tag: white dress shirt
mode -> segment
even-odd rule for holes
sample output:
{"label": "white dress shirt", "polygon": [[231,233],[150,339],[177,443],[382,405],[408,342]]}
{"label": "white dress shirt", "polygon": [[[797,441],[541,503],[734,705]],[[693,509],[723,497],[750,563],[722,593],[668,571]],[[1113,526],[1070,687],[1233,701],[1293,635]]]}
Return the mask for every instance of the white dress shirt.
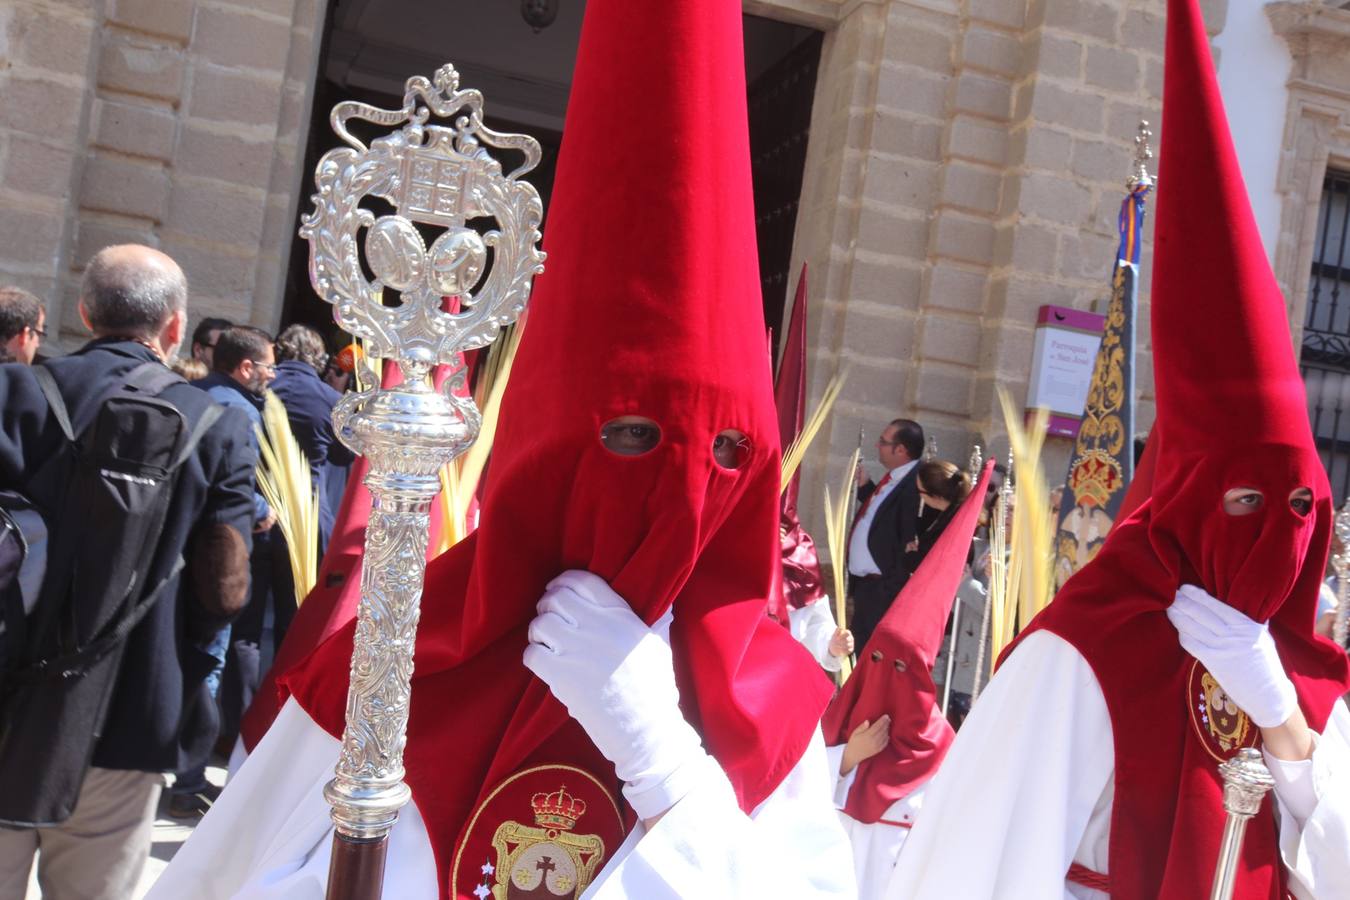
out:
{"label": "white dress shirt", "polygon": [[890,471],[890,479],[886,484],[878,487],[866,502],[866,508],[852,531],[848,551],[848,567],[851,574],[857,576],[882,575],[868,547],[868,536],[878,510],[888,495],[897,488],[902,479],[917,465],[918,460],[912,460]]}

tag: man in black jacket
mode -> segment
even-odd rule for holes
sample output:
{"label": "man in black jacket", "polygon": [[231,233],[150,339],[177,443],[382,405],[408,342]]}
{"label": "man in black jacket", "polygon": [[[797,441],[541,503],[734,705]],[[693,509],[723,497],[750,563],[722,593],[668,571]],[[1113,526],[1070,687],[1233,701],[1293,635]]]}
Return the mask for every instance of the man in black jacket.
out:
{"label": "man in black jacket", "polygon": [[[162,597],[129,634],[106,717],[73,815],[65,823],[49,828],[0,829],[0,899],[23,898],[34,852],[39,851],[38,877],[44,897],[116,900],[132,896],[149,853],[153,822],[164,774],[185,768],[206,754],[215,714],[201,684],[212,660],[195,648],[242,608],[247,597],[254,458],[244,417],[228,409],[208,429],[180,471],[157,546],[144,548],[153,557],[146,584],[172,577],[179,556],[185,561],[180,584],[170,582]],[[175,353],[186,328],[186,281],[171,258],[146,246],[127,245],[105,248],[86,266],[79,309],[95,339],[72,355],[46,363],[74,420],[116,382],[145,362],[164,362]],[[43,462],[56,453],[65,439],[30,368],[18,365],[0,366],[0,489],[23,491]],[[191,428],[214,403],[202,390],[176,383],[159,395],[179,410]],[[49,523],[54,534],[62,527],[58,521]]]}
{"label": "man in black jacket", "polygon": [[910,575],[905,550],[918,534],[919,496],[915,469],[923,454],[925,439],[923,428],[912,420],[900,418],[888,423],[877,442],[878,459],[887,472],[876,485],[866,478],[860,465],[858,473],[858,497],[860,504],[850,537],[847,557],[854,605],[853,617],[849,625],[859,652]]}

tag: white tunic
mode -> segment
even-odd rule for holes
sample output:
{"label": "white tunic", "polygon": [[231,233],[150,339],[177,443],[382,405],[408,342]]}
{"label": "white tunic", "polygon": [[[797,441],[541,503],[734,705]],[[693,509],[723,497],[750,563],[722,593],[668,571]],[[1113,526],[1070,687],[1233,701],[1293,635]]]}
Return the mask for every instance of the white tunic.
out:
{"label": "white tunic", "polygon": [[858,768],[846,775],[838,775],[845,745],[826,747],[832,772],[836,778],[835,802],[839,817],[852,846],[859,900],[878,900],[882,898],[898,857],[922,805],[926,781],[906,796],[891,804],[881,822],[870,824],[858,821],[844,811]]}
{"label": "white tunic", "polygon": [[789,622],[791,635],[807,649],[823,668],[831,672],[838,672],[842,667],[841,659],[830,654],[829,643],[837,628],[829,595],[824,595],[813,603],[789,611]]}
{"label": "white tunic", "polygon": [[[1065,883],[1064,876],[1073,861],[1109,876],[1108,847],[1114,788],[1114,757],[1111,723],[1102,691],[1086,660],[1067,642],[1049,632],[1030,635],[990,681],[927,790],[923,812],[908,839],[884,896],[889,900],[980,900],[984,898],[1105,898],[1105,893]],[[1281,853],[1290,877],[1289,889],[1298,900],[1329,900],[1350,894],[1350,712],[1342,701],[1336,707],[1310,761],[1286,762],[1264,755],[1275,779]]]}
{"label": "white tunic", "polygon": [[[847,839],[832,810],[830,773],[823,741],[818,730],[803,757],[779,786],[749,817],[740,811],[729,782],[722,778],[701,786],[671,809],[648,833],[639,824],[583,896],[600,900],[706,897],[852,898],[856,895]],[[292,699],[284,705],[275,723],[149,893],[146,900],[224,900],[323,900],[333,832],[322,788],[332,775],[340,745]],[[428,834],[414,800],[402,813],[390,837],[383,896],[400,900],[436,900],[437,872]]]}

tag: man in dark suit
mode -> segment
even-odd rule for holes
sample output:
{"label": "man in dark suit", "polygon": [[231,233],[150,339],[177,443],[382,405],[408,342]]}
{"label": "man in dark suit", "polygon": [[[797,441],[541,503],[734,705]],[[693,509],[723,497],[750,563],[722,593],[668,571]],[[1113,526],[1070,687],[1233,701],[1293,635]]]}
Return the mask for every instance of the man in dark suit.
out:
{"label": "man in dark suit", "polygon": [[905,549],[918,536],[919,496],[915,469],[923,454],[925,439],[923,428],[912,420],[899,418],[888,423],[877,442],[878,460],[887,472],[876,484],[867,479],[861,465],[858,471],[860,505],[850,537],[847,557],[854,607],[850,628],[860,651],[911,573],[907,567]]}
{"label": "man in dark suit", "polygon": [[[34,854],[40,849],[38,876],[43,896],[112,900],[133,896],[151,846],[153,822],[164,776],[205,758],[214,731],[215,711],[203,684],[210,661],[199,645],[242,609],[247,596],[254,463],[247,422],[239,413],[228,410],[207,428],[178,473],[158,542],[143,549],[153,559],[145,584],[166,584],[163,594],[129,633],[116,674],[105,720],[89,727],[101,729],[73,816],[51,827],[0,829],[0,897],[23,897]],[[80,421],[109,390],[146,362],[160,364],[173,356],[185,333],[187,284],[180,269],[168,256],[147,246],[125,245],[103,249],[86,266],[79,302],[80,313],[95,339],[73,354],[45,363],[74,422]],[[29,491],[45,461],[57,454],[65,438],[31,367],[18,365],[0,366],[0,490]],[[203,391],[179,382],[159,393],[194,427],[215,404]],[[59,508],[60,497],[30,496],[45,508]],[[61,532],[62,521],[48,522],[53,534]],[[22,730],[22,721],[4,724]]]}

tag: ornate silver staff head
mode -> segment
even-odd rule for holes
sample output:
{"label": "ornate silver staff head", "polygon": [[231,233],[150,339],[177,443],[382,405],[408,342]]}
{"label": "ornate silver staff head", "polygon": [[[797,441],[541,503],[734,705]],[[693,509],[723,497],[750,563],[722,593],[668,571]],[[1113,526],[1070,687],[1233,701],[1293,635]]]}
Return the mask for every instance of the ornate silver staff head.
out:
{"label": "ornate silver staff head", "polygon": [[1127,182],[1127,188],[1132,192],[1139,187],[1153,187],[1156,183],[1155,179],[1148,170],[1148,163],[1154,156],[1150,143],[1153,133],[1147,120],[1141,120],[1139,124],[1137,134],[1134,140],[1135,150],[1133,161],[1133,171]]}
{"label": "ornate silver staff head", "polygon": [[[408,80],[402,108],[388,111],[357,102],[338,103],[329,117],[334,131],[348,145],[326,153],[317,167],[313,210],[302,219],[301,236],[310,241],[310,277],[318,296],[333,305],[337,324],[364,341],[368,355],[397,362],[414,392],[434,365],[452,362],[457,352],[485,346],[525,309],[534,275],[542,271],[544,254],[538,247],[543,205],[534,187],[519,178],[537,165],[542,152],[533,137],[495,133],[483,124],[483,97],[477,90],[460,90],[458,72],[446,64],[429,80],[419,76]],[[398,128],[366,145],[348,127],[353,120]],[[508,174],[492,150],[518,153],[524,158]],[[450,403],[469,418],[476,434],[476,414],[469,405],[452,398]],[[362,249],[373,279],[362,267]]]}
{"label": "ornate silver staff head", "polygon": [[[383,390],[377,371],[365,371],[372,390],[346,395],[333,413],[342,441],[369,460],[373,506],[367,533],[343,745],[336,774],[325,790],[339,835],[369,842],[387,834],[408,796],[402,762],[431,503],[439,490],[439,470],[475,440],[482,420],[471,399],[432,389],[428,377],[433,365],[451,363],[458,352],[484,346],[522,313],[545,255],[538,249],[543,204],[534,188],[519,178],[540,162],[540,146],[530,136],[497,134],[483,124],[483,96],[476,90],[460,90],[457,70],[446,64],[431,78],[409,78],[401,109],[387,110],[356,102],[340,102],[332,111],[330,125],[346,145],[328,152],[318,164],[313,209],[302,220],[301,236],[310,241],[310,277],[317,294],[333,306],[337,323],[365,341],[366,356],[397,362],[405,383]],[[355,121],[392,130],[365,143],[348,129]],[[524,158],[508,173],[499,157],[507,152]]]}

